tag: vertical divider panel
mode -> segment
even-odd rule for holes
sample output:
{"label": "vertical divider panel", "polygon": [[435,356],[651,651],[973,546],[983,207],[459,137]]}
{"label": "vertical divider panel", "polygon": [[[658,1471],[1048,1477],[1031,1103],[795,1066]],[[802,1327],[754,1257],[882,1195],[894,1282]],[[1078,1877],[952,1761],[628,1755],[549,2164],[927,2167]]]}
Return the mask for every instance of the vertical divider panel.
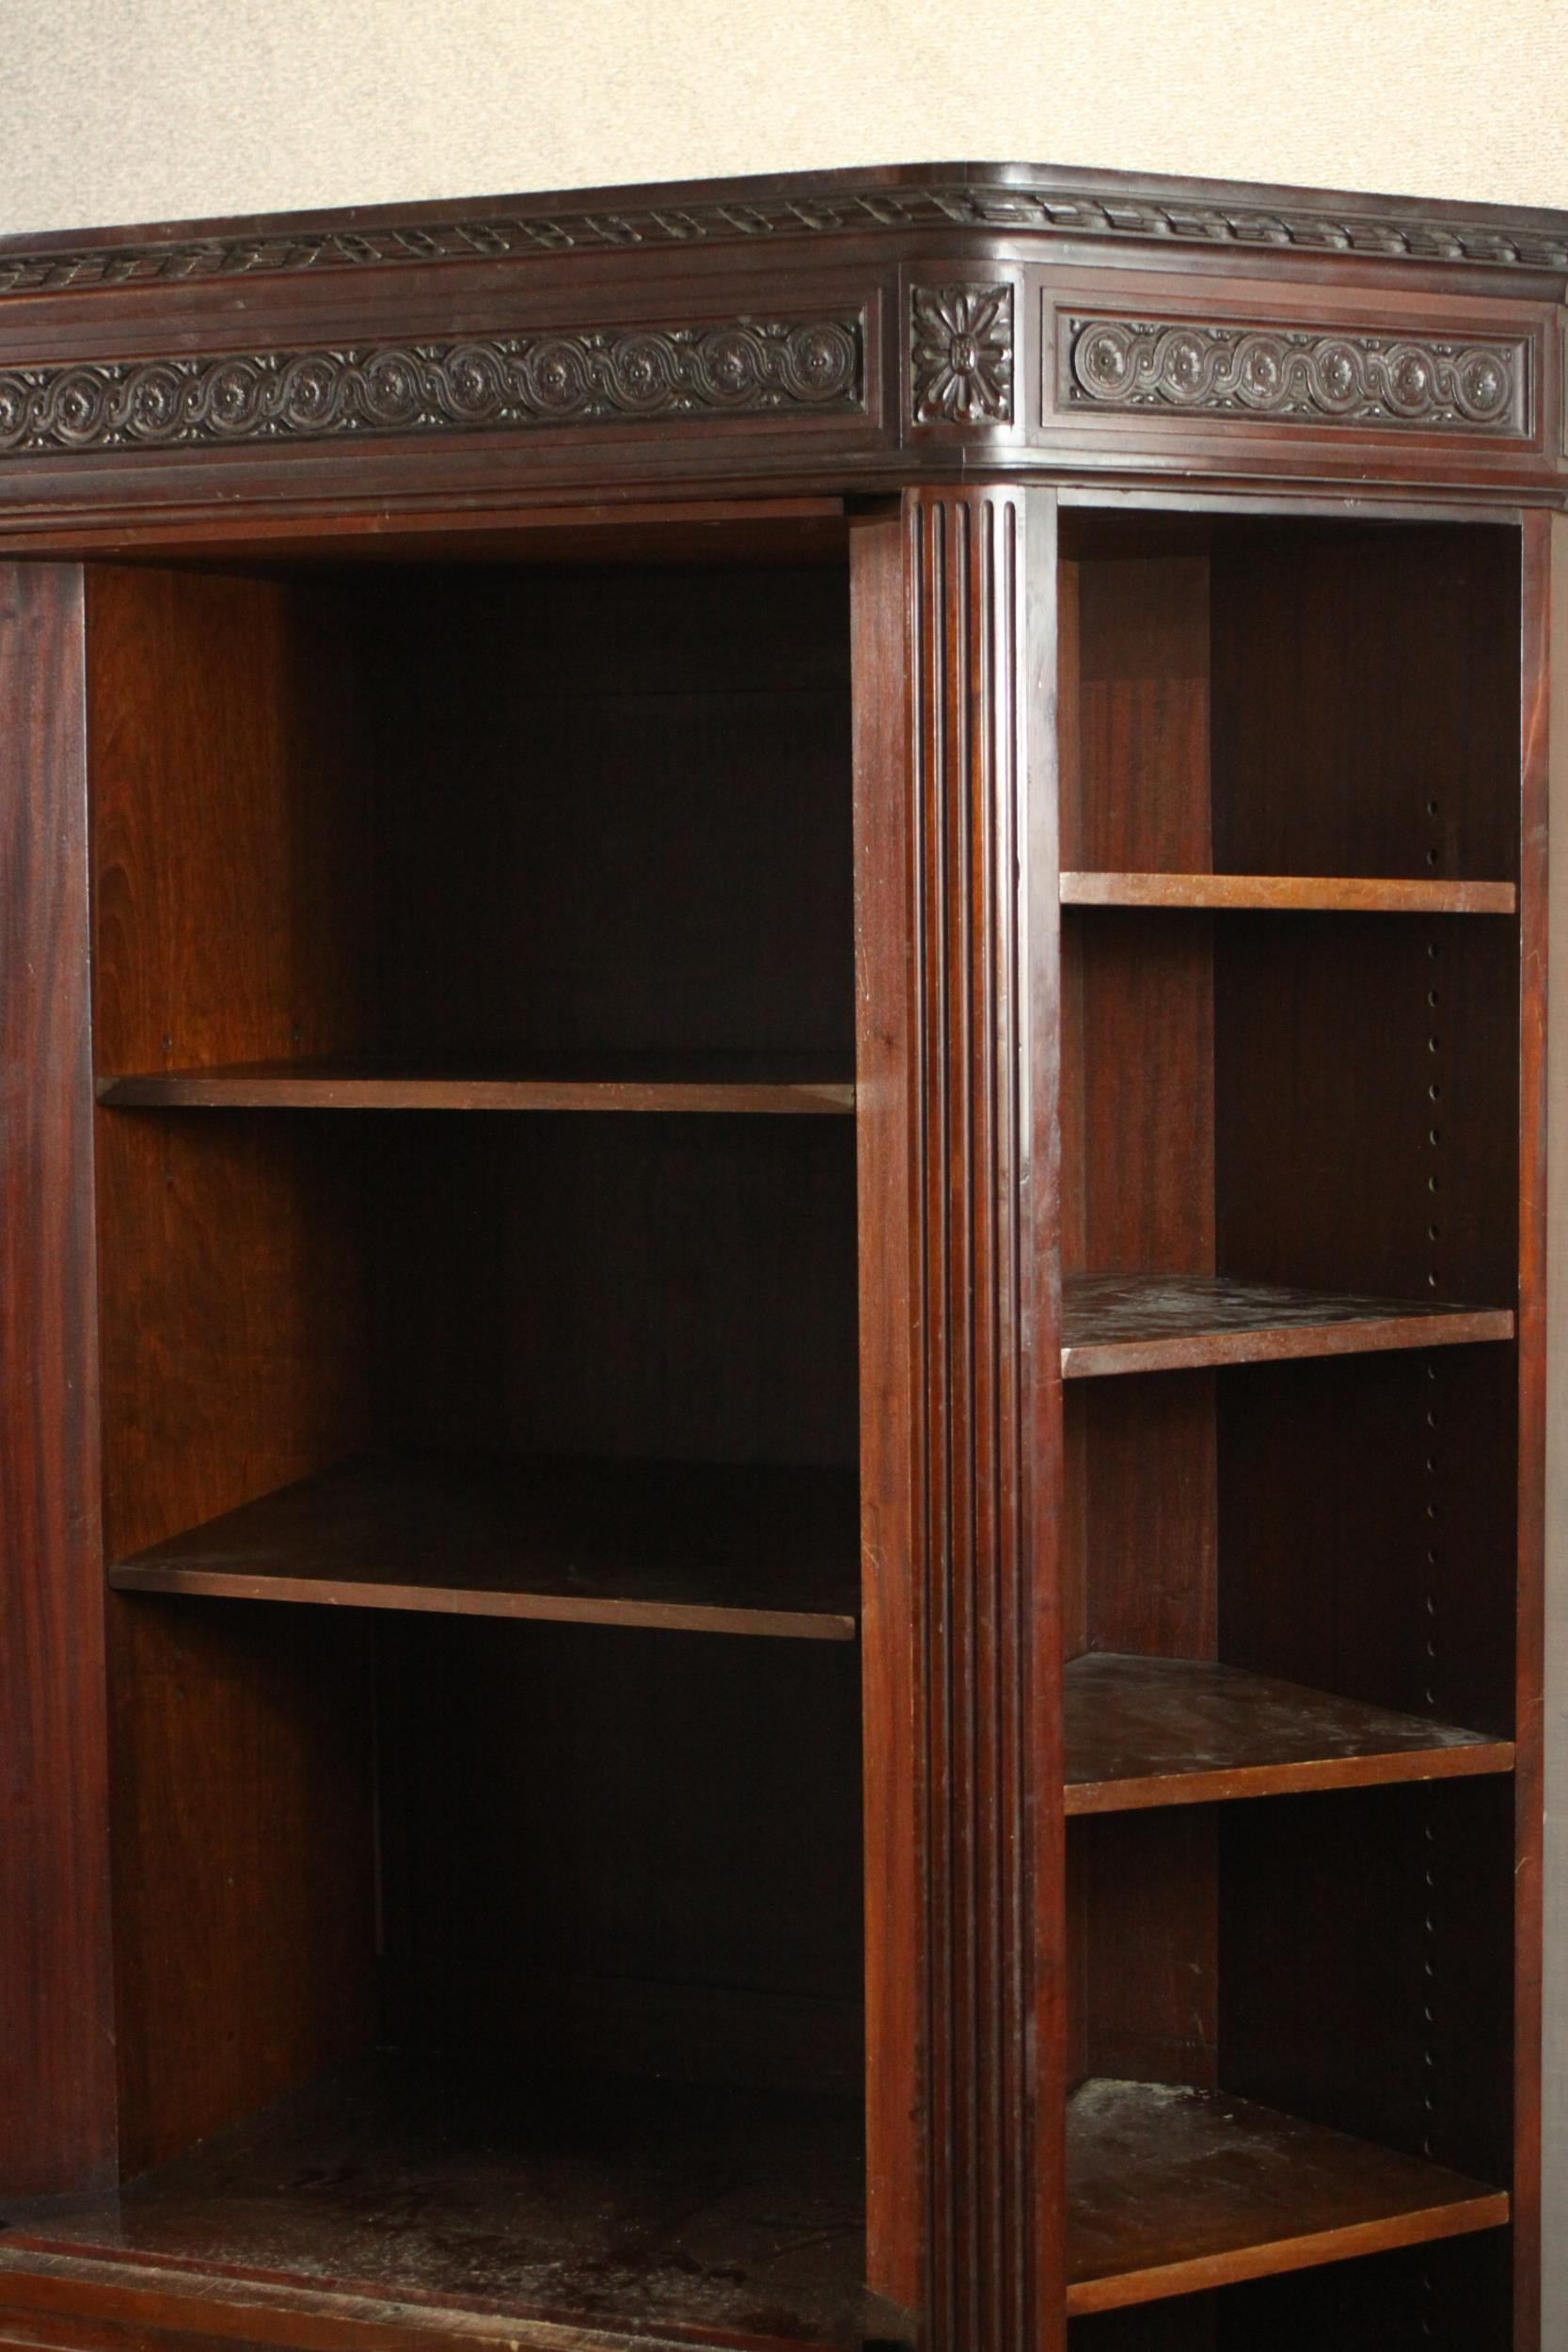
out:
{"label": "vertical divider panel", "polygon": [[0,1807],[0,2193],[13,2198],[103,2186],[115,2177],[117,2131],[107,1828],[108,1797],[98,1455],[82,573],[76,566],[15,564],[0,568],[0,1372],[9,1408],[0,1423],[0,1715],[7,1742]]}
{"label": "vertical divider panel", "polygon": [[1057,1549],[1061,1448],[1056,1167],[1058,978],[1053,710],[1054,501],[1048,492],[979,487],[908,492],[897,514],[857,526],[854,572],[869,2058],[869,2285],[932,2352],[1048,2352],[1063,2341],[1064,1943]]}

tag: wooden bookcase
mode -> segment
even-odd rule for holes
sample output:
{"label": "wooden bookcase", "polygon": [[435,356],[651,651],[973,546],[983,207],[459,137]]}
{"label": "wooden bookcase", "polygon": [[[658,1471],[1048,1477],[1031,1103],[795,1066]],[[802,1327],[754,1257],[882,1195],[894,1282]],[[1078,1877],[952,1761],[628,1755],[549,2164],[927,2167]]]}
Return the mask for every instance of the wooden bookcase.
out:
{"label": "wooden bookcase", "polygon": [[1543,1625],[1546,1571],[1546,833],[1568,787],[1568,482],[1561,373],[1568,220],[1008,167],[927,167],[0,245],[0,2343],[39,2352],[1540,2352]]}

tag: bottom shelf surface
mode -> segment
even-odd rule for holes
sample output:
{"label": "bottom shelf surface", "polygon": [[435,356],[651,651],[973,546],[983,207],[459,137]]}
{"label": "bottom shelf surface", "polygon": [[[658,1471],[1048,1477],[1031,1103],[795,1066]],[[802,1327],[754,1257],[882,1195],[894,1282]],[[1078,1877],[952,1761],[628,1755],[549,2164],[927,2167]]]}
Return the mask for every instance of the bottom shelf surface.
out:
{"label": "bottom shelf surface", "polygon": [[298,2090],[108,2198],[10,2212],[0,2244],[0,2274],[62,2259],[355,2294],[386,2304],[494,2313],[680,2343],[858,2346],[863,2258],[862,2124],[855,2102],[594,2077],[522,2076],[381,2054]]}
{"label": "bottom shelf surface", "polygon": [[1069,2240],[1068,2310],[1072,2314],[1091,2313],[1497,2226],[1510,2217],[1507,2195],[1436,2166],[1222,2093],[1160,2084],[1095,2079],[1081,2084],[1069,2104]]}

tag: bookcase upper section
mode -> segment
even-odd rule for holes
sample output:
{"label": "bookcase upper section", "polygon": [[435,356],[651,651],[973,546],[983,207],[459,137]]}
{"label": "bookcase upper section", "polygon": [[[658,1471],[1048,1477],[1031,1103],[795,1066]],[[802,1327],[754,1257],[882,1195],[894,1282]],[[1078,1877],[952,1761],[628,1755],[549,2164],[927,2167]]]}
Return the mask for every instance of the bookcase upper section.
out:
{"label": "bookcase upper section", "polygon": [[580,499],[815,490],[848,497],[977,469],[1065,480],[1268,484],[1556,503],[1568,497],[1563,385],[1568,215],[1017,165],[928,165],[0,240],[0,539],[8,546],[134,543],[221,505],[227,516],[572,503]]}

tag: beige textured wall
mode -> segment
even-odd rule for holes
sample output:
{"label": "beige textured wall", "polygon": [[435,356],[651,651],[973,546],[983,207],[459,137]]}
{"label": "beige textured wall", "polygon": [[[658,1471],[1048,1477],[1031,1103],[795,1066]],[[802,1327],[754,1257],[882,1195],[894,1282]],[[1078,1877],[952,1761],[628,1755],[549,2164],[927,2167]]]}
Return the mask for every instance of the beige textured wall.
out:
{"label": "beige textured wall", "polygon": [[1568,0],[59,0],[48,8],[0,0],[0,230],[22,230],[275,209],[891,160],[1015,157],[1568,206]]}

